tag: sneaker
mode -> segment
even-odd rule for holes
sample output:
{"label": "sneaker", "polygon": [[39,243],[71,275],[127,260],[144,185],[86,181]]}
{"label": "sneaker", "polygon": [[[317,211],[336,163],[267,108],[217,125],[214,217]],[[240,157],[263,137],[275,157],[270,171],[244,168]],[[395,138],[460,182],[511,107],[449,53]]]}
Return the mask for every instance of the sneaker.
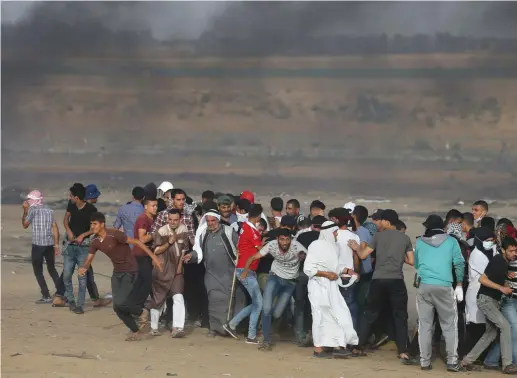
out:
{"label": "sneaker", "polygon": [[516,364],[512,364],[504,367],[502,371],[503,371],[503,374],[517,374],[517,366]]}
{"label": "sneaker", "polygon": [[158,331],[160,330],[154,329],[150,329],[152,330],[148,333],[152,336],[161,336],[162,334],[162,333]]}
{"label": "sneaker", "polygon": [[332,352],[333,357],[336,358],[340,358],[342,359],[350,357],[352,354],[352,352],[346,349],[334,349]]}
{"label": "sneaker", "polygon": [[265,342],[261,344],[258,349],[261,351],[272,351],[272,347],[271,343],[270,343]]}
{"label": "sneaker", "polygon": [[72,310],[70,310],[76,314],[84,314],[84,311],[82,307],[78,306],[77,306]]}
{"label": "sneaker", "polygon": [[183,329],[178,328],[171,330],[171,337],[174,338],[181,338],[185,336],[185,333]]}
{"label": "sneaker", "polygon": [[447,371],[452,372],[466,372],[467,370],[466,368],[459,363],[455,363],[457,364],[448,364],[446,365]]}
{"label": "sneaker", "polygon": [[52,299],[53,298],[47,297],[42,297],[42,298],[36,301],[35,300],[35,304],[48,304],[53,302]]}
{"label": "sneaker", "polygon": [[76,306],[75,302],[69,302],[68,305],[70,311],[73,312],[75,311],[76,307]]}
{"label": "sneaker", "polygon": [[426,366],[421,366],[421,370],[424,371],[428,371],[432,370],[432,366],[431,364]]}
{"label": "sneaker", "polygon": [[256,338],[252,339],[250,338],[246,338],[245,341],[246,344],[256,345],[260,345],[260,341]]}
{"label": "sneaker", "polygon": [[227,323],[223,325],[223,329],[231,336],[235,339],[237,340],[239,339],[235,331],[230,327],[229,323]]}
{"label": "sneaker", "polygon": [[324,351],[320,352],[313,352],[313,356],[314,358],[327,359],[331,359],[334,357],[333,354],[333,353],[327,351]]}

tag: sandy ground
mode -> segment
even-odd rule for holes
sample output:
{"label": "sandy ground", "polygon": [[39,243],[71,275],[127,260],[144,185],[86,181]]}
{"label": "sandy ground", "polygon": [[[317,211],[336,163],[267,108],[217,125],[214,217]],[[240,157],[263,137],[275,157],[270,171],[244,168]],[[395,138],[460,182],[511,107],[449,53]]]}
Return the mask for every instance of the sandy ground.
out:
{"label": "sandy ground", "polygon": [[[143,340],[137,344],[124,342],[125,328],[110,308],[94,309],[88,298],[84,316],[73,315],[66,309],[33,304],[39,297],[39,291],[30,263],[30,231],[23,230],[20,225],[21,205],[2,205],[2,211],[2,372],[4,377],[166,377],[168,372],[181,377],[286,377],[293,378],[318,376],[322,378],[352,377],[356,376],[373,377],[380,373],[386,378],[411,377],[425,374],[416,367],[402,367],[395,357],[395,349],[389,348],[376,352],[363,359],[317,361],[311,357],[311,349],[301,349],[287,342],[280,342],[272,353],[263,353],[244,343],[222,338],[210,339],[205,336],[205,330],[197,329],[185,339],[174,340],[167,336]],[[390,207],[401,210],[402,218],[408,225],[411,238],[421,234],[421,225],[424,214],[432,209],[446,211],[450,206],[436,201],[402,200],[392,200]],[[103,254],[99,254],[94,263],[97,283],[102,294],[110,291],[111,264]],[[411,328],[415,318],[414,293],[411,283],[414,269],[406,267],[406,280],[410,294],[409,307]],[[104,195],[103,201],[114,203],[116,199],[123,201],[128,195],[120,192],[109,192]],[[425,376],[447,376],[443,363],[437,360],[433,372],[426,372]],[[330,206],[342,205],[343,194],[334,194],[324,201]],[[493,207],[495,213],[504,216],[510,215],[508,205]],[[111,214],[117,207],[100,204],[100,210]],[[64,213],[64,209],[56,209],[56,216],[60,225]],[[69,354],[80,355],[84,353],[83,358],[56,356],[52,354]],[[310,197],[300,198],[303,203],[315,198],[315,194]],[[265,204],[268,199],[259,196],[258,200]],[[61,195],[56,192],[48,194],[54,198]],[[367,205],[371,210],[378,205]],[[496,375],[482,373],[483,377]],[[45,271],[49,287],[51,282]],[[58,262],[62,263],[62,257],[58,257]],[[459,208],[466,211],[468,207]]]}

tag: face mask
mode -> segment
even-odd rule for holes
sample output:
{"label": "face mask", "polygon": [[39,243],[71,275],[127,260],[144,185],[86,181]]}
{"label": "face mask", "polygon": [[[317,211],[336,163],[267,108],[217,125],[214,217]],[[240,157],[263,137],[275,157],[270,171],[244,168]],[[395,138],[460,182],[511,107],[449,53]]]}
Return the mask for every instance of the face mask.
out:
{"label": "face mask", "polygon": [[483,241],[483,247],[485,250],[489,250],[493,248],[495,244],[493,241]]}
{"label": "face mask", "polygon": [[478,223],[480,222],[482,218],[487,214],[483,213],[479,218],[475,219],[475,222]]}

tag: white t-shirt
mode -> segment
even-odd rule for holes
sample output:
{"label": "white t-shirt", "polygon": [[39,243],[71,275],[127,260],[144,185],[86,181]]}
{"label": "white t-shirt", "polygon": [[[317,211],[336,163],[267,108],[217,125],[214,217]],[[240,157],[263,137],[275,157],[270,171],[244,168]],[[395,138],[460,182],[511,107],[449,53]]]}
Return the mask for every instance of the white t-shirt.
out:
{"label": "white t-shirt", "polygon": [[[349,240],[355,240],[360,245],[360,240],[359,236],[352,232],[348,230],[338,230],[337,240],[338,250],[338,263],[339,271],[342,271],[346,268],[353,270],[355,270],[354,267],[353,251],[348,245]],[[350,275],[343,275],[343,277],[350,277]]]}

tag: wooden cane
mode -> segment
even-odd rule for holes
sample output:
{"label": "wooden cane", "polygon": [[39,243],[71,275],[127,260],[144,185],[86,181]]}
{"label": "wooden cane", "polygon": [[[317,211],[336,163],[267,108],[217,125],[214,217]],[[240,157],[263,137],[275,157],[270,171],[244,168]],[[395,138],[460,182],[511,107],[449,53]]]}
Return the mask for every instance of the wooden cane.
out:
{"label": "wooden cane", "polygon": [[[233,275],[232,285],[230,298],[228,310],[227,321],[229,322],[233,317],[233,305],[235,293],[236,279],[236,270],[237,268],[235,267]],[[237,250],[237,252],[237,261],[239,254]],[[236,267],[237,263],[235,263]]]}

